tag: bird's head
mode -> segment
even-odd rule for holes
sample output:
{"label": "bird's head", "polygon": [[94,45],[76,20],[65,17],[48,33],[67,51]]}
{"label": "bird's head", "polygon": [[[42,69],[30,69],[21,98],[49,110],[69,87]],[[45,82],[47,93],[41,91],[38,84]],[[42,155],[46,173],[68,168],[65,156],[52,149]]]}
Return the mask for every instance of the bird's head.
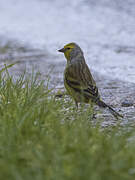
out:
{"label": "bird's head", "polygon": [[83,55],[83,53],[80,47],[75,43],[70,43],[66,45],[61,49],[57,51],[64,53],[65,56],[67,60],[73,60],[71,59],[75,58],[80,55]]}

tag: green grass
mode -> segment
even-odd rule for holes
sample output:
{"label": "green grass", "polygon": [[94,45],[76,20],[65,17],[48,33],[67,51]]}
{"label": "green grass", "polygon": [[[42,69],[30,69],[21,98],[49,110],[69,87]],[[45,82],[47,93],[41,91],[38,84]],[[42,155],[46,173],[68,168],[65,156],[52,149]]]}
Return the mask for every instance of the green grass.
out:
{"label": "green grass", "polygon": [[23,75],[15,81],[6,71],[6,74],[0,75],[0,180],[79,180],[133,180],[135,177],[135,150],[134,129],[126,130],[126,128],[122,128],[119,123],[115,127],[102,129],[101,124],[102,120],[98,119],[94,121],[98,122],[95,126],[91,118],[89,108],[84,113],[83,110],[79,113],[74,110],[72,101],[65,102],[64,99],[55,100],[50,90],[44,86],[44,82],[38,79],[37,75],[27,78]]}

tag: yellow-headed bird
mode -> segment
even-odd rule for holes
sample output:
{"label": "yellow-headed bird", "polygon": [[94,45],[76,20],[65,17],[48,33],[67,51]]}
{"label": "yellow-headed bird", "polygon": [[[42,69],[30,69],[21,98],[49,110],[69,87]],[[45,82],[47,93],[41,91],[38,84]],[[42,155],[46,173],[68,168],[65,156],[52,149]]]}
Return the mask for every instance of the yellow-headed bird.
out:
{"label": "yellow-headed bird", "polygon": [[70,96],[74,99],[77,106],[78,108],[78,104],[79,102],[90,103],[94,103],[101,107],[106,108],[108,108],[113,115],[117,118],[119,117],[123,117],[122,115],[118,113],[111,107],[101,100],[99,92],[94,79],[93,78],[91,73],[85,61],[85,59],[83,53],[83,52],[79,46],[75,43],[70,43],[66,45],[63,48],[57,51],[64,53],[66,60],[67,58],[67,64],[64,73],[64,84],[67,91]]}

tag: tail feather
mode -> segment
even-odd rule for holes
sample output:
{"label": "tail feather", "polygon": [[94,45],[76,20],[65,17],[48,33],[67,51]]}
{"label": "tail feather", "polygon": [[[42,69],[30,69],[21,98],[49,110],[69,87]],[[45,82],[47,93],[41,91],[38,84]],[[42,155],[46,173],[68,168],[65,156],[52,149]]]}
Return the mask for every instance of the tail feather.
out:
{"label": "tail feather", "polygon": [[108,108],[112,115],[117,119],[118,119],[118,117],[124,118],[123,117],[123,115],[122,115],[117,112],[111,107],[101,100],[100,99],[97,103],[100,107],[107,108]]}

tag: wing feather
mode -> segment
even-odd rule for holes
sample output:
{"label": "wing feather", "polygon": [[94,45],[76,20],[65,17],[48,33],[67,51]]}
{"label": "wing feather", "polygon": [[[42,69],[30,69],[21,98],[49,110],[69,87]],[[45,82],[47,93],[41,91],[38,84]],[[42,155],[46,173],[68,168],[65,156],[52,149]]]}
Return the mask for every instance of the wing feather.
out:
{"label": "wing feather", "polygon": [[99,94],[98,89],[94,80],[87,65],[84,60],[84,62],[79,62],[72,64],[66,68],[65,73],[65,80],[69,87],[73,89],[75,91],[79,93],[87,99],[91,99],[95,101],[99,98]]}

